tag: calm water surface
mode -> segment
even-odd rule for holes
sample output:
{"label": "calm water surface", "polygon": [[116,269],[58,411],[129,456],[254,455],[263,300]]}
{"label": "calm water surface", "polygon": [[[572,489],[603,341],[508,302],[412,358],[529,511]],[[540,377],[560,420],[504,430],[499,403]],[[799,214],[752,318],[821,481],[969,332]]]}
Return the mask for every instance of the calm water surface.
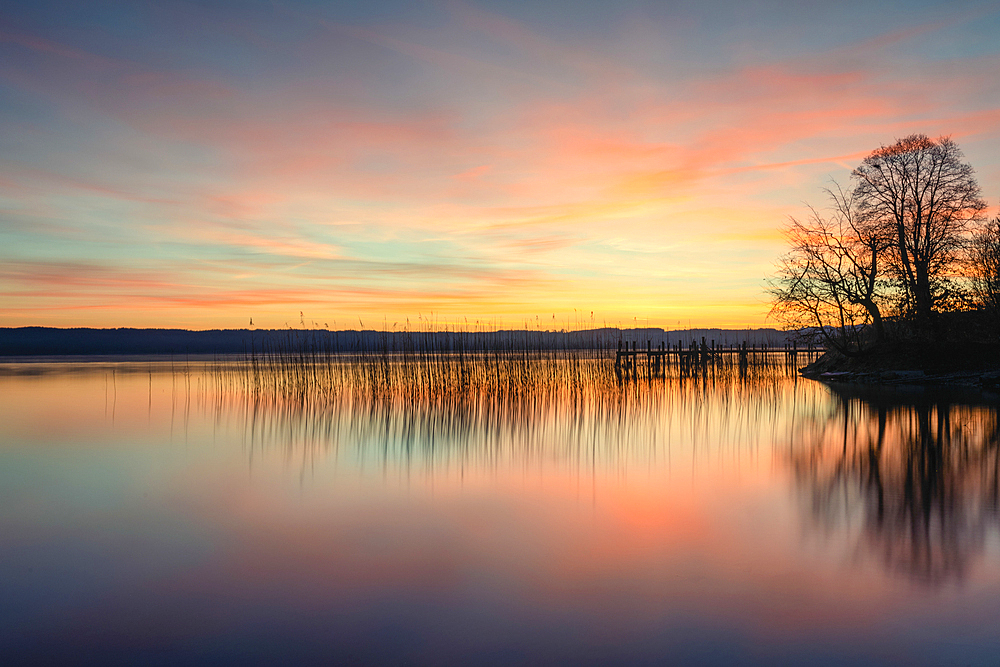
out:
{"label": "calm water surface", "polygon": [[1000,657],[1000,426],[996,406],[981,396],[909,391],[850,394],[797,378],[780,367],[744,378],[733,372],[625,383],[622,387],[433,397],[351,391],[300,402],[245,393],[228,377],[199,363],[4,364],[0,373],[0,655],[4,664],[100,663],[579,664],[998,664]]}

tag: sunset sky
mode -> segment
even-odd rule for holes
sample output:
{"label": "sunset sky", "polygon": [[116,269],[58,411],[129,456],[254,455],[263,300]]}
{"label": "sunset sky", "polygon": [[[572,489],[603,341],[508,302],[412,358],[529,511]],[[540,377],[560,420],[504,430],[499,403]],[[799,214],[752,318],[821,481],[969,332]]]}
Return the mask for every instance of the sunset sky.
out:
{"label": "sunset sky", "polygon": [[1000,2],[475,2],[0,2],[0,325],[224,328],[324,326],[341,329],[488,323],[506,328],[622,325],[743,327],[768,325],[764,280],[783,251],[782,225],[810,202],[821,206],[831,178],[847,184],[850,170],[871,150],[913,132],[954,137],[974,167],[993,214],[1000,199]]}

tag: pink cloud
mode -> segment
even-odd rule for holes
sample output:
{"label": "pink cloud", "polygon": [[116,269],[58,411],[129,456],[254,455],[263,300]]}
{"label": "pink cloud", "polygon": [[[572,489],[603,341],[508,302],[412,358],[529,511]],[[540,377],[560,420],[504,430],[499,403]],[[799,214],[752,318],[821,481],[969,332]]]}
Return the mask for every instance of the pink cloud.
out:
{"label": "pink cloud", "polygon": [[481,166],[474,167],[460,173],[454,174],[452,178],[463,181],[471,181],[476,180],[488,173],[492,170],[492,165],[479,165]]}
{"label": "pink cloud", "polygon": [[[461,5],[451,7],[448,30],[392,26],[369,28],[328,24],[303,49],[329,55],[330,34],[337,36],[337,48],[358,41],[407,57],[408,87],[383,86],[365,69],[355,77],[317,73],[271,80],[261,77],[254,86],[194,70],[162,71],[93,54],[45,39],[6,32],[0,40],[37,54],[37,60],[0,65],[6,79],[59,101],[67,118],[78,106],[127,128],[106,151],[121,169],[95,170],[3,163],[0,188],[26,211],[44,204],[53,219],[76,220],[80,210],[67,194],[144,204],[110,213],[93,206],[107,222],[155,232],[155,243],[198,246],[201,263],[160,258],[153,273],[46,272],[19,264],[5,276],[46,302],[73,307],[56,292],[102,294],[109,309],[148,300],[200,308],[291,300],[349,308],[419,309],[421,304],[503,309],[553,302],[572,292],[579,267],[603,266],[612,280],[632,280],[644,265],[635,257],[655,249],[676,277],[700,271],[697,243],[713,236],[733,247],[747,241],[765,257],[769,242],[777,256],[782,246],[772,233],[787,212],[774,202],[777,193],[793,207],[826,184],[824,168],[841,175],[879,143],[913,131],[969,137],[994,136],[1000,114],[981,87],[998,62],[986,56],[959,75],[951,64],[891,70],[875,57],[881,50],[940,28],[935,22],[889,34],[850,48],[793,60],[700,72],[699,76],[665,78],[589,45],[564,43],[503,17]],[[211,272],[237,255],[251,258],[237,267],[251,282],[280,275],[277,288],[260,282],[259,297]],[[376,262],[383,242],[420,257],[419,262]],[[612,303],[610,287],[591,298]],[[404,289],[389,285],[391,276],[410,281]]]}
{"label": "pink cloud", "polygon": [[108,68],[116,69],[128,66],[127,62],[116,59],[110,58],[37,36],[0,31],[0,42],[11,43],[36,52],[61,58],[77,61],[91,67]]}

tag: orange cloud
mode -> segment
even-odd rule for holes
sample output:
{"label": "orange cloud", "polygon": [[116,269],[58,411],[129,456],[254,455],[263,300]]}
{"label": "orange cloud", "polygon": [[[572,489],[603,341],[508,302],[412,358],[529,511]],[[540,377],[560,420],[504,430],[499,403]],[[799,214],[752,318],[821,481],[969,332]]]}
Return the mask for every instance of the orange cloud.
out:
{"label": "orange cloud", "polygon": [[[4,32],[0,44],[33,57],[6,59],[0,69],[10,86],[71,120],[58,134],[41,125],[27,144],[44,146],[0,161],[0,207],[12,212],[3,284],[15,286],[4,305],[8,314],[95,307],[125,318],[138,303],[172,303],[198,321],[230,299],[233,307],[307,304],[396,318],[433,307],[480,316],[521,316],[579,306],[601,310],[614,320],[651,312],[664,323],[681,311],[730,320],[734,311],[756,324],[764,320],[760,283],[783,248],[777,230],[803,200],[816,199],[831,176],[846,178],[850,167],[875,146],[912,130],[979,140],[996,135],[1000,116],[985,85],[998,63],[995,53],[965,59],[960,74],[954,63],[880,61],[876,56],[960,19],[914,26],[826,51],[733,64],[722,57],[709,68],[652,67],[620,45],[551,36],[536,27],[465,5],[450,5],[444,26],[325,24],[297,15],[310,26],[293,54],[299,68],[255,71],[253,85],[224,67],[154,67],[135,59],[113,59],[44,37]],[[50,255],[43,246],[61,238],[61,251]],[[143,259],[132,258],[128,244],[140,244]],[[95,116],[96,140],[84,131]]]}

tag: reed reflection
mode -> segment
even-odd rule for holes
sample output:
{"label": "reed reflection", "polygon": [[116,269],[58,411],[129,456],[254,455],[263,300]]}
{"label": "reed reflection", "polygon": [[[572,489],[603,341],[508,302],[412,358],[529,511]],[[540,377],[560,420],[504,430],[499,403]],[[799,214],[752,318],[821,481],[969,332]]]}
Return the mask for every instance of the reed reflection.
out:
{"label": "reed reflection", "polygon": [[885,567],[931,585],[966,578],[975,562],[983,555],[988,538],[999,531],[998,498],[1000,491],[1000,429],[997,406],[947,396],[908,398],[892,392],[840,390],[833,391],[836,401],[830,410],[800,422],[795,431],[790,456],[796,480],[815,524],[826,533],[846,532],[859,557],[873,557]]}
{"label": "reed reflection", "polygon": [[[252,453],[278,449],[302,454],[304,463],[316,456],[336,455],[408,469],[415,466],[427,469],[527,467],[549,464],[566,468],[620,470],[650,467],[725,458],[754,460],[762,441],[770,442],[784,429],[796,391],[794,369],[779,359],[747,370],[738,364],[706,365],[694,373],[682,367],[655,375],[623,378],[615,372],[614,359],[603,355],[557,354],[519,360],[507,359],[495,369],[486,357],[441,357],[432,360],[339,358],[328,362],[265,369],[259,364],[248,363],[226,366],[217,377],[216,409],[246,424],[246,442]],[[805,391],[797,399],[819,401],[822,393]]]}

